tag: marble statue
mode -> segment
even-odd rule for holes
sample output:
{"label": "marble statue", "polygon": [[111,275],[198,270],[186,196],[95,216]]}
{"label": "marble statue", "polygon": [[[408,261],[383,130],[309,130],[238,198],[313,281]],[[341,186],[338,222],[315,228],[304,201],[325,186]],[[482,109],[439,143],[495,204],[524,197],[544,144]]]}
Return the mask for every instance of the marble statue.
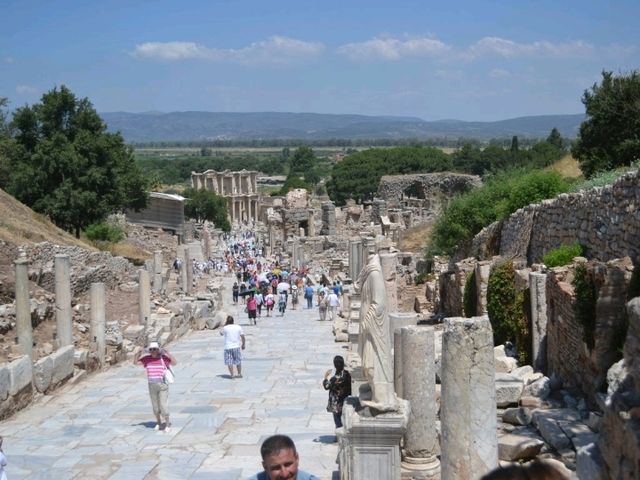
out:
{"label": "marble statue", "polygon": [[393,364],[391,355],[391,341],[388,322],[388,303],[385,285],[379,254],[369,255],[368,263],[363,269],[358,280],[361,297],[359,353],[361,358],[364,375],[371,389],[371,400],[361,400],[361,404],[375,409],[382,412],[395,411],[398,407],[398,400],[395,394],[394,387]]}

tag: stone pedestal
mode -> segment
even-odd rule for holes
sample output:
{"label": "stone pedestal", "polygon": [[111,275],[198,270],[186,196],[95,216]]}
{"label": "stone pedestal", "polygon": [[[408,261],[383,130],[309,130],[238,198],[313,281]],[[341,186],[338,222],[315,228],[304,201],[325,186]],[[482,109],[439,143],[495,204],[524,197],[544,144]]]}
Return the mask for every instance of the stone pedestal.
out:
{"label": "stone pedestal", "polygon": [[530,297],[532,336],[532,352],[533,366],[535,371],[546,371],[546,359],[547,315],[546,286],[547,275],[539,272],[531,272],[529,275]]}
{"label": "stone pedestal", "polygon": [[106,353],[106,335],[105,331],[106,327],[105,308],[105,288],[103,283],[92,283],[90,291],[91,312],[90,327],[92,340],[96,346],[96,352],[100,367],[104,366]]}
{"label": "stone pedestal", "polygon": [[477,479],[498,466],[498,459],[495,375],[492,328],[487,316],[467,318],[446,318],[443,336],[441,376],[441,480]]}
{"label": "stone pedestal", "polygon": [[28,269],[29,263],[26,258],[20,258],[14,262],[15,268],[15,296],[17,341],[22,351],[21,353],[27,356],[32,360],[33,354],[33,333],[30,310]]}
{"label": "stone pedestal", "polygon": [[435,425],[436,419],[435,378],[435,348],[433,327],[410,326],[401,328],[403,397],[410,402],[411,408],[408,424],[404,437],[402,456],[403,478],[412,479],[432,478],[439,474],[440,468],[440,463],[437,457],[438,445]]}
{"label": "stone pedestal", "polygon": [[343,407],[343,427],[337,430],[339,449],[338,459],[340,467],[341,480],[359,480],[370,479],[401,480],[401,469],[400,442],[407,425],[409,413],[409,401],[400,400],[400,411],[382,414],[375,416],[364,416],[364,410],[357,411],[353,403],[358,401],[356,397],[350,397]]}
{"label": "stone pedestal", "polygon": [[59,254],[55,256],[54,264],[55,274],[55,293],[57,336],[58,349],[73,344],[72,315],[71,302],[70,267],[70,260],[68,255],[63,255]]}

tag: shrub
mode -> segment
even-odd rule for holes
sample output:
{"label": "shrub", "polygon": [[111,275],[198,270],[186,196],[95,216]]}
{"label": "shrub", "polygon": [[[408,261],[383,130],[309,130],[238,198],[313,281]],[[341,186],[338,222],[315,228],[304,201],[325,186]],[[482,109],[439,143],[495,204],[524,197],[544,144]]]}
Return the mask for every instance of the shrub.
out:
{"label": "shrub", "polygon": [[583,256],[585,253],[585,247],[576,242],[572,244],[566,244],[551,250],[544,255],[543,260],[544,264],[550,268],[567,265],[576,257]]}
{"label": "shrub", "polygon": [[427,255],[454,254],[458,249],[467,245],[480,230],[494,222],[505,218],[518,209],[530,204],[539,202],[544,199],[551,198],[566,191],[570,185],[556,172],[515,169],[497,174],[486,182],[483,186],[455,198],[447,205],[443,213],[435,223],[427,248]]}
{"label": "shrub", "polygon": [[476,283],[475,278],[475,269],[467,274],[463,294],[463,312],[464,316],[468,318],[472,317],[476,315],[477,295]]}
{"label": "shrub", "polygon": [[595,345],[596,308],[597,298],[597,292],[595,284],[584,264],[581,264],[576,267],[572,283],[575,295],[574,312],[576,319],[582,327],[583,331],[583,340],[591,351]]}
{"label": "shrub", "polygon": [[529,331],[524,310],[524,292],[518,291],[515,285],[515,269],[512,261],[507,261],[494,267],[490,273],[487,290],[487,308],[490,321],[493,329],[494,342],[497,346],[511,340],[519,350],[525,351],[529,340]]}
{"label": "shrub", "polygon": [[84,231],[85,234],[88,239],[94,241],[101,241],[113,243],[116,243],[123,239],[125,235],[122,229],[116,226],[110,225],[104,222],[100,222],[89,225]]}

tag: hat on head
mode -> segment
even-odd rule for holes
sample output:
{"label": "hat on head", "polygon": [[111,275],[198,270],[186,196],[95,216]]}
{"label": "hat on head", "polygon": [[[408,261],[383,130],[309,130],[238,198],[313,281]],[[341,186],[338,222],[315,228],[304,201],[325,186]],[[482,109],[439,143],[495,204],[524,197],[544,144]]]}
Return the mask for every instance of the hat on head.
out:
{"label": "hat on head", "polygon": [[148,348],[151,349],[159,349],[160,347],[158,342],[154,341],[155,342],[150,342]]}

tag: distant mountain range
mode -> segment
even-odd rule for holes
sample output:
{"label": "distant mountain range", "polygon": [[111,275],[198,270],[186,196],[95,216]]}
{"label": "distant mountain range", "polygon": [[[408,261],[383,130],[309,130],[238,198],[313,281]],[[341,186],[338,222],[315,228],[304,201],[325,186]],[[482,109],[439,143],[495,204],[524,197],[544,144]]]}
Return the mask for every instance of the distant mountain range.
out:
{"label": "distant mountain range", "polygon": [[111,131],[120,131],[127,142],[261,139],[307,139],[311,140],[336,139],[414,138],[425,139],[440,137],[456,138],[460,137],[487,140],[493,138],[506,138],[514,135],[531,138],[544,138],[555,126],[564,137],[575,138],[581,123],[585,118],[584,114],[530,116],[490,122],[471,122],[455,120],[426,121],[416,117],[375,116],[340,114],[257,112],[251,113],[202,112],[193,111],[164,113],[153,112],[145,113],[108,112],[100,114]]}

